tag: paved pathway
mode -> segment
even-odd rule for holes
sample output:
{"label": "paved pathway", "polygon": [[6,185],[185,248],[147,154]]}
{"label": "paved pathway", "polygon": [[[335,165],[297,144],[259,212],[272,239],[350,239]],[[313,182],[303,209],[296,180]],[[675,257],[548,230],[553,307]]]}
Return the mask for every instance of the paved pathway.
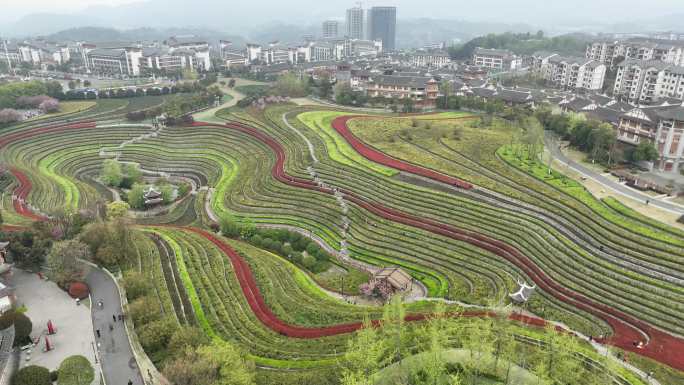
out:
{"label": "paved pathway", "polygon": [[[112,278],[107,274],[98,269],[92,269],[85,279],[91,289],[92,303],[92,317],[94,330],[100,330],[101,338],[95,337],[99,344],[99,351],[102,369],[106,385],[127,385],[129,379],[136,385],[144,385],[139,370],[135,360],[123,322],[119,321],[114,322],[112,316],[122,314],[122,309],[118,289]],[[101,299],[103,304],[102,308],[97,304]],[[112,324],[113,329],[109,331]]]}
{"label": "paved pathway", "polygon": [[[246,96],[234,88],[230,88],[226,86],[221,86],[218,82],[217,84],[224,93],[231,96],[231,99],[223,103],[219,106],[215,107],[193,114],[193,118],[197,121],[216,123],[221,123],[226,122],[222,119],[220,119],[215,116],[217,112],[223,109],[235,106],[237,102],[245,98]],[[234,78],[236,82],[235,87],[250,85],[266,85],[267,83],[258,82],[239,78]],[[228,83],[231,78],[221,78],[218,80]]]}
{"label": "paved pathway", "polygon": [[650,205],[675,214],[684,215],[684,207],[676,204],[661,200],[653,199],[653,197],[649,196],[601,175],[586,167],[570,159],[562,153],[557,145],[554,145],[546,136],[544,139],[546,148],[552,152],[554,159],[586,177],[590,178],[605,187],[613,190],[622,195],[643,203],[648,199]]}
{"label": "paved pathway", "polygon": [[[26,306],[26,313],[33,323],[32,339],[40,338],[40,343],[36,347],[21,352],[21,366],[32,365],[40,365],[52,370],[56,370],[64,359],[73,355],[83,355],[91,362],[97,375],[99,373],[93,348],[92,328],[89,309],[84,305],[79,305],[52,281],[40,279],[38,275],[14,268],[12,279],[17,299],[17,304]],[[47,336],[54,349],[48,352],[43,352],[47,330],[47,324],[50,319],[57,330],[56,334]]]}

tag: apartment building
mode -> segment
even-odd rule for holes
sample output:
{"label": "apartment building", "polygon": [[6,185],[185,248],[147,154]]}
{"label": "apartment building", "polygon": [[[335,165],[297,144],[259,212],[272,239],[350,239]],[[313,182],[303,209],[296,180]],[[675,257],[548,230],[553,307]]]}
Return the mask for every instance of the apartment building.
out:
{"label": "apartment building", "polygon": [[533,66],[540,66],[539,72],[544,79],[564,89],[573,89],[602,90],[607,69],[606,65],[601,62],[595,60],[584,58],[575,58],[563,57],[555,54],[548,57],[540,59],[538,64],[533,64]]}
{"label": "apartment building", "polygon": [[4,40],[0,48],[0,61],[7,64],[9,67],[13,67],[21,63],[21,55],[16,44],[8,41]]}
{"label": "apartment building", "polygon": [[120,48],[98,48],[88,49],[86,54],[89,71],[94,73],[112,75],[116,75],[139,76],[141,72],[141,68],[140,63],[143,56],[143,49],[138,47],[122,47]]}
{"label": "apartment building", "polygon": [[444,51],[440,50],[422,50],[410,55],[409,61],[412,66],[419,67],[432,67],[441,68],[451,64],[451,59],[448,53]]}
{"label": "apartment building", "polygon": [[659,157],[655,165],[660,171],[676,172],[684,167],[684,105],[667,105],[665,106],[635,108],[621,115],[619,121],[617,132],[617,140],[630,145],[637,145],[643,141],[652,142],[658,151]]}
{"label": "apartment building", "polygon": [[366,90],[369,97],[381,97],[389,99],[397,99],[400,101],[406,99],[410,99],[414,101],[417,108],[435,108],[439,90],[438,82],[432,77],[420,76],[372,75],[368,81],[366,86]]}
{"label": "apartment building", "polygon": [[164,48],[159,48],[151,47],[149,48],[144,48],[140,60],[140,67],[141,73],[147,70],[157,70],[168,73],[174,73],[181,72],[186,69],[190,70],[199,71],[206,69],[206,57],[200,53],[192,49],[179,49],[171,50]]}
{"label": "apartment building", "polygon": [[359,40],[364,39],[365,35],[364,30],[365,26],[364,21],[364,10],[360,7],[351,8],[346,10],[346,34],[349,39],[355,39]]}
{"label": "apartment building", "polygon": [[397,12],[397,8],[390,6],[373,6],[368,13],[368,25],[369,29],[368,34],[369,40],[381,40],[385,50],[392,51],[396,49],[396,34]]}
{"label": "apartment building", "polygon": [[684,100],[684,67],[672,65],[661,61],[626,59],[617,65],[616,79],[613,94],[615,97],[619,97],[635,103],[650,104],[665,99],[672,98]]}
{"label": "apartment building", "polygon": [[383,51],[383,44],[381,40],[374,40],[352,39],[345,39],[344,44],[344,57],[357,57],[376,56]]}
{"label": "apartment building", "polygon": [[472,61],[474,65],[496,71],[513,71],[522,67],[522,59],[508,50],[492,49],[481,48],[479,47],[474,50]]}
{"label": "apartment building", "polygon": [[590,59],[599,61],[608,65],[612,65],[615,58],[617,58],[621,49],[618,41],[603,40],[601,41],[597,41],[590,44],[587,47],[585,56]]}
{"label": "apartment building", "polygon": [[339,22],[335,20],[327,20],[323,22],[322,27],[322,36],[324,39],[331,38],[336,38],[338,37],[339,29]]}
{"label": "apartment building", "polygon": [[69,61],[71,57],[69,47],[65,44],[60,44],[52,42],[48,42],[40,39],[34,40],[16,41],[12,42],[3,40],[0,45],[0,60],[14,66],[23,63],[28,63],[45,68],[49,65],[60,65]]}
{"label": "apartment building", "polygon": [[610,65],[615,65],[617,59],[628,59],[654,61],[660,61],[679,66],[684,66],[684,41],[636,38],[620,41],[599,41],[588,45],[586,51],[586,57]]}

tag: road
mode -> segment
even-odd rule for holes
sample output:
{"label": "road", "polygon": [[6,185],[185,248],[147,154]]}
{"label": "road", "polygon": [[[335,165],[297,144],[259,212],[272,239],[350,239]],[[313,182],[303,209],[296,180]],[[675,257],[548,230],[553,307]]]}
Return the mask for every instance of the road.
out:
{"label": "road", "polygon": [[[114,322],[112,316],[123,314],[118,289],[112,278],[99,269],[91,269],[87,276],[86,281],[90,288],[93,303],[91,311],[96,340],[99,346],[99,355],[106,385],[127,385],[130,379],[134,385],[143,385],[143,381],[132,351],[123,321]],[[97,330],[100,331],[101,337],[97,338]],[[103,306],[97,306],[101,299]],[[113,328],[110,332],[110,324]]]}
{"label": "road", "polygon": [[592,179],[603,186],[617,192],[622,195],[637,201],[643,203],[648,199],[650,205],[675,214],[684,215],[684,207],[665,201],[654,199],[651,197],[597,173],[590,169],[570,159],[562,153],[558,146],[554,144],[545,136],[544,140],[546,148],[552,152],[554,159],[586,177]]}

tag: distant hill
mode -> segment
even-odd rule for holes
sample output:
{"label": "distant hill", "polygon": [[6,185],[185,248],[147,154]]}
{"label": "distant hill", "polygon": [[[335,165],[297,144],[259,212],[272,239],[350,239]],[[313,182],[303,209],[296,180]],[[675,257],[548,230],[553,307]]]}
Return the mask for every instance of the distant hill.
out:
{"label": "distant hill", "polygon": [[460,20],[446,20],[421,18],[419,19],[400,19],[397,23],[397,42],[398,48],[409,48],[420,47],[430,43],[434,43],[445,42],[449,45],[466,41],[480,35],[491,33],[518,32],[536,32],[536,29],[532,26],[524,24],[513,24],[486,22],[472,22]]}
{"label": "distant hill", "polygon": [[211,43],[217,43],[220,39],[233,41],[235,46],[242,47],[245,43],[245,38],[238,36],[232,36],[225,33],[209,29],[197,28],[168,28],[164,29],[146,28],[141,28],[125,30],[121,30],[113,28],[95,27],[80,27],[67,29],[45,36],[48,40],[63,41],[78,41],[101,42],[124,41],[149,41],[156,40],[161,41],[175,35],[192,35],[199,36],[207,40]]}
{"label": "distant hill", "polygon": [[465,60],[471,58],[474,50],[478,47],[496,49],[507,49],[512,51],[517,54],[531,54],[537,51],[549,51],[563,55],[574,56],[583,56],[588,41],[592,40],[591,36],[577,33],[552,37],[545,37],[540,31],[540,34],[520,33],[489,34],[475,38],[461,45],[449,48],[450,55],[455,59]]}

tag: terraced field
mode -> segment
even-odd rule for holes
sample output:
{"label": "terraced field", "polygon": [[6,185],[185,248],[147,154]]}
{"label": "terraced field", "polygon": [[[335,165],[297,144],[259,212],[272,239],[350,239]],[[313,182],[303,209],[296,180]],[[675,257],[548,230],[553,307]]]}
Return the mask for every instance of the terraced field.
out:
{"label": "terraced field", "polygon": [[[365,314],[378,318],[382,309],[352,305],[328,296],[308,274],[285,259],[235,240],[224,239],[202,229],[224,214],[251,219],[258,225],[278,226],[307,233],[327,247],[358,262],[376,266],[401,266],[426,288],[428,295],[476,305],[505,301],[520,279],[539,286],[527,308],[543,318],[559,321],[586,334],[607,336],[600,341],[650,357],[675,368],[684,369],[684,323],[684,238],[679,231],[602,202],[557,178],[546,179],[527,166],[510,161],[510,127],[474,128],[468,114],[453,113],[411,117],[350,116],[345,112],[298,109],[291,106],[273,106],[262,112],[233,110],[217,114],[226,124],[195,123],[190,127],[168,127],[142,140],[130,141],[152,131],[145,125],[114,124],[127,109],[141,109],[119,100],[104,100],[86,113],[7,128],[0,139],[0,162],[10,165],[15,181],[8,188],[15,197],[3,198],[5,222],[20,226],[61,210],[92,209],[110,194],[97,180],[102,161],[116,147],[120,160],[138,162],[144,170],[162,171],[194,180],[199,190],[162,217],[140,219],[135,238],[140,263],[128,268],[142,272],[153,285],[161,313],[179,325],[198,325],[207,335],[237,342],[261,368],[309,370],[330,367],[345,349],[349,332],[356,330]],[[410,320],[422,320],[434,304],[423,300],[409,306]],[[515,320],[542,326],[541,319],[514,316]],[[644,349],[634,348],[634,341],[643,341]],[[487,315],[478,309],[468,315]]]}

